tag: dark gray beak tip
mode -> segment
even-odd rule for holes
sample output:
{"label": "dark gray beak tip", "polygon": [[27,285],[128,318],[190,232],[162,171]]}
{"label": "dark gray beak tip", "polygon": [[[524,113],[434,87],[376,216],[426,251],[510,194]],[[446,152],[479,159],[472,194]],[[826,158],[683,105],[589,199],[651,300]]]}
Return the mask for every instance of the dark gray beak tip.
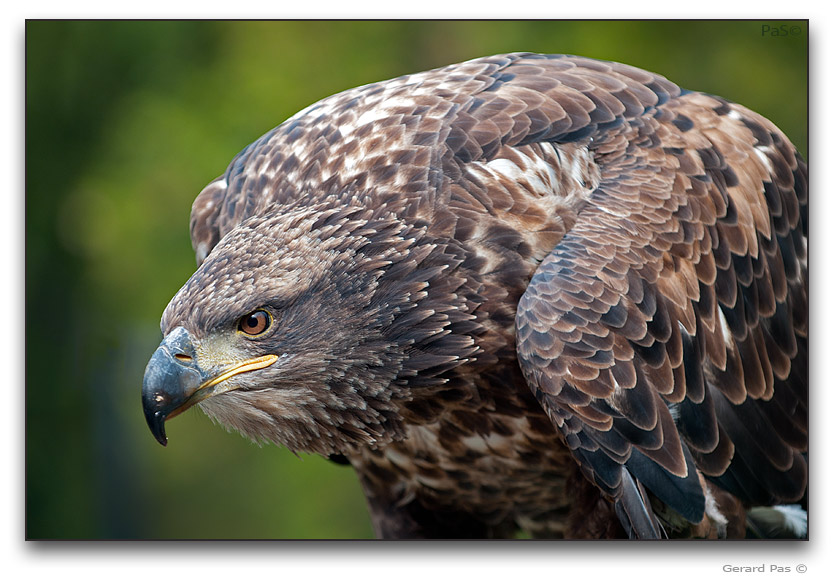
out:
{"label": "dark gray beak tip", "polygon": [[146,421],[151,432],[157,441],[163,446],[167,446],[167,437],[165,431],[165,421],[167,417],[167,410],[158,402],[161,397],[145,390],[143,394],[143,408]]}
{"label": "dark gray beak tip", "polygon": [[163,415],[159,413],[155,413],[150,416],[146,416],[146,419],[151,432],[157,441],[163,446],[167,446],[167,437],[165,431],[165,419]]}

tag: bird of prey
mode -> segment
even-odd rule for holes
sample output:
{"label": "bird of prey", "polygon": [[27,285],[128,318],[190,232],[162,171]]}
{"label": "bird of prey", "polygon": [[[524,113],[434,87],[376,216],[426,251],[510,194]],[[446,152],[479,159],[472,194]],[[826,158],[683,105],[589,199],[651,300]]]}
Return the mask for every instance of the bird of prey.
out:
{"label": "bird of prey", "polygon": [[[195,405],[220,424],[251,438],[351,464],[361,480],[375,532],[381,538],[551,537],[590,538],[740,537],[751,528],[805,534],[808,426],[807,165],[783,133],[766,118],[720,97],[682,89],[663,77],[626,65],[572,56],[519,53],[487,57],[348,90],[311,105],[245,148],[194,201],[189,228],[199,268],[175,295],[161,317],[163,339],[146,368],[142,394],[146,420],[159,442],[166,444],[164,421]],[[761,526],[747,525],[754,513],[767,513]]]}

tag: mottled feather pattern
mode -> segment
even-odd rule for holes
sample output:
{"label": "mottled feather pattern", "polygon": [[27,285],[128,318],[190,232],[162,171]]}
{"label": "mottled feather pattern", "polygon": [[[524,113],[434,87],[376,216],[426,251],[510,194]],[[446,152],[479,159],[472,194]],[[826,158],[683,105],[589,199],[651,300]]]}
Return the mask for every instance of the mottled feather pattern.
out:
{"label": "mottled feather pattern", "polygon": [[[777,218],[793,210],[782,235],[802,230],[796,197],[804,198],[804,164],[792,149],[775,145],[787,141],[771,123],[746,109],[706,95],[687,93],[649,117],[643,115],[621,134],[632,144],[651,131],[643,147],[619,147],[596,160],[603,168],[600,186],[573,229],[541,265],[519,305],[519,355],[527,377],[539,391],[544,404],[561,410],[552,414],[556,423],[581,416],[581,423],[562,427],[586,461],[586,471],[615,496],[621,484],[616,465],[628,464],[635,448],[672,475],[683,478],[692,467],[686,452],[690,448],[702,470],[729,486],[746,503],[768,503],[799,500],[805,490],[805,449],[807,432],[789,442],[793,429],[782,434],[782,422],[804,424],[804,415],[782,413],[773,399],[774,383],[792,378],[806,389],[803,360],[796,360],[797,342],[807,338],[807,303],[804,274],[793,278],[794,297],[788,297],[785,269],[802,270],[800,262],[784,264],[779,255],[777,220],[768,215],[767,186],[778,188],[784,203],[769,202]],[[683,514],[688,504],[702,502],[696,488],[690,497],[680,494],[669,503]],[[678,421],[670,421],[669,404],[679,404]],[[752,126],[769,139],[766,146],[748,128]],[[604,137],[589,147],[607,151]],[[807,393],[794,391],[792,395],[805,401]],[[694,118],[700,131],[691,131]],[[802,190],[792,193],[798,180]],[[695,510],[695,524],[703,510]],[[765,422],[778,416],[781,423]],[[631,473],[645,477],[637,467]]]}
{"label": "mottled feather pattern", "polygon": [[[560,55],[512,54],[490,57],[348,90],[313,104],[248,146],[194,201],[190,232],[200,268],[167,309],[162,330],[181,324],[213,331],[233,316],[217,305],[235,304],[235,317],[257,307],[265,295],[293,296],[282,309],[298,321],[319,319],[325,334],[298,332],[301,370],[287,370],[298,385],[313,385],[316,373],[335,378],[312,394],[294,386],[278,404],[266,387],[234,392],[200,403],[209,415],[255,439],[279,442],[295,450],[344,455],[359,473],[378,535],[386,537],[494,537],[511,535],[520,527],[537,536],[574,537],[731,535],[744,532],[742,506],[802,502],[807,486],[807,166],[787,139],[768,119],[718,97],[683,90],[663,77],[626,65]],[[343,341],[342,359],[313,360],[322,340]],[[239,280],[229,273],[232,257],[245,273]]]}

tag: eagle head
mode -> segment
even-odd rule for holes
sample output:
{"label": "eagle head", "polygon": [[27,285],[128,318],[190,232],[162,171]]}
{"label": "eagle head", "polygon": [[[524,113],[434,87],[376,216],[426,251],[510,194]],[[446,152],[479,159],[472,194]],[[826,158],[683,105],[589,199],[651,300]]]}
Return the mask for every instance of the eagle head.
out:
{"label": "eagle head", "polygon": [[277,208],[247,219],[225,235],[168,305],[160,322],[164,338],[147,366],[143,384],[143,405],[147,421],[158,442],[166,444],[164,422],[196,404],[214,420],[254,440],[283,444],[292,450],[325,454],[343,453],[358,445],[380,445],[402,436],[402,405],[416,398],[412,383],[417,375],[425,393],[431,385],[444,382],[443,373],[467,360],[476,350],[473,338],[460,332],[462,322],[472,319],[471,304],[461,290],[467,279],[455,273],[461,260],[454,248],[427,240],[424,228],[410,226],[395,218],[361,208],[306,207],[298,209]]}

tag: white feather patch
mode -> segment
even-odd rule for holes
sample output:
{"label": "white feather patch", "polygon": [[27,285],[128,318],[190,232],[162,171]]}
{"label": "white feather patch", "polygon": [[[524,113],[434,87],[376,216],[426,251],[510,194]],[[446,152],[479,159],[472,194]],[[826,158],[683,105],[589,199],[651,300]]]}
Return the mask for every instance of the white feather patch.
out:
{"label": "white feather patch", "polygon": [[713,495],[709,488],[705,486],[705,511],[707,516],[716,526],[719,537],[726,537],[726,529],[728,524],[728,520],[720,511]]}
{"label": "white feather patch", "polygon": [[733,336],[722,310],[718,308],[718,313],[721,324],[722,333],[723,333],[726,346],[732,350],[734,345],[734,341]]}
{"label": "white feather patch", "polygon": [[765,153],[770,148],[762,146],[755,146],[754,151],[759,158],[771,174],[773,173],[773,166],[770,160]]}
{"label": "white feather patch", "polygon": [[773,508],[781,513],[785,519],[785,527],[791,531],[798,538],[803,538],[807,536],[808,520],[808,514],[801,506],[794,504],[789,505],[781,505],[773,506]]}

